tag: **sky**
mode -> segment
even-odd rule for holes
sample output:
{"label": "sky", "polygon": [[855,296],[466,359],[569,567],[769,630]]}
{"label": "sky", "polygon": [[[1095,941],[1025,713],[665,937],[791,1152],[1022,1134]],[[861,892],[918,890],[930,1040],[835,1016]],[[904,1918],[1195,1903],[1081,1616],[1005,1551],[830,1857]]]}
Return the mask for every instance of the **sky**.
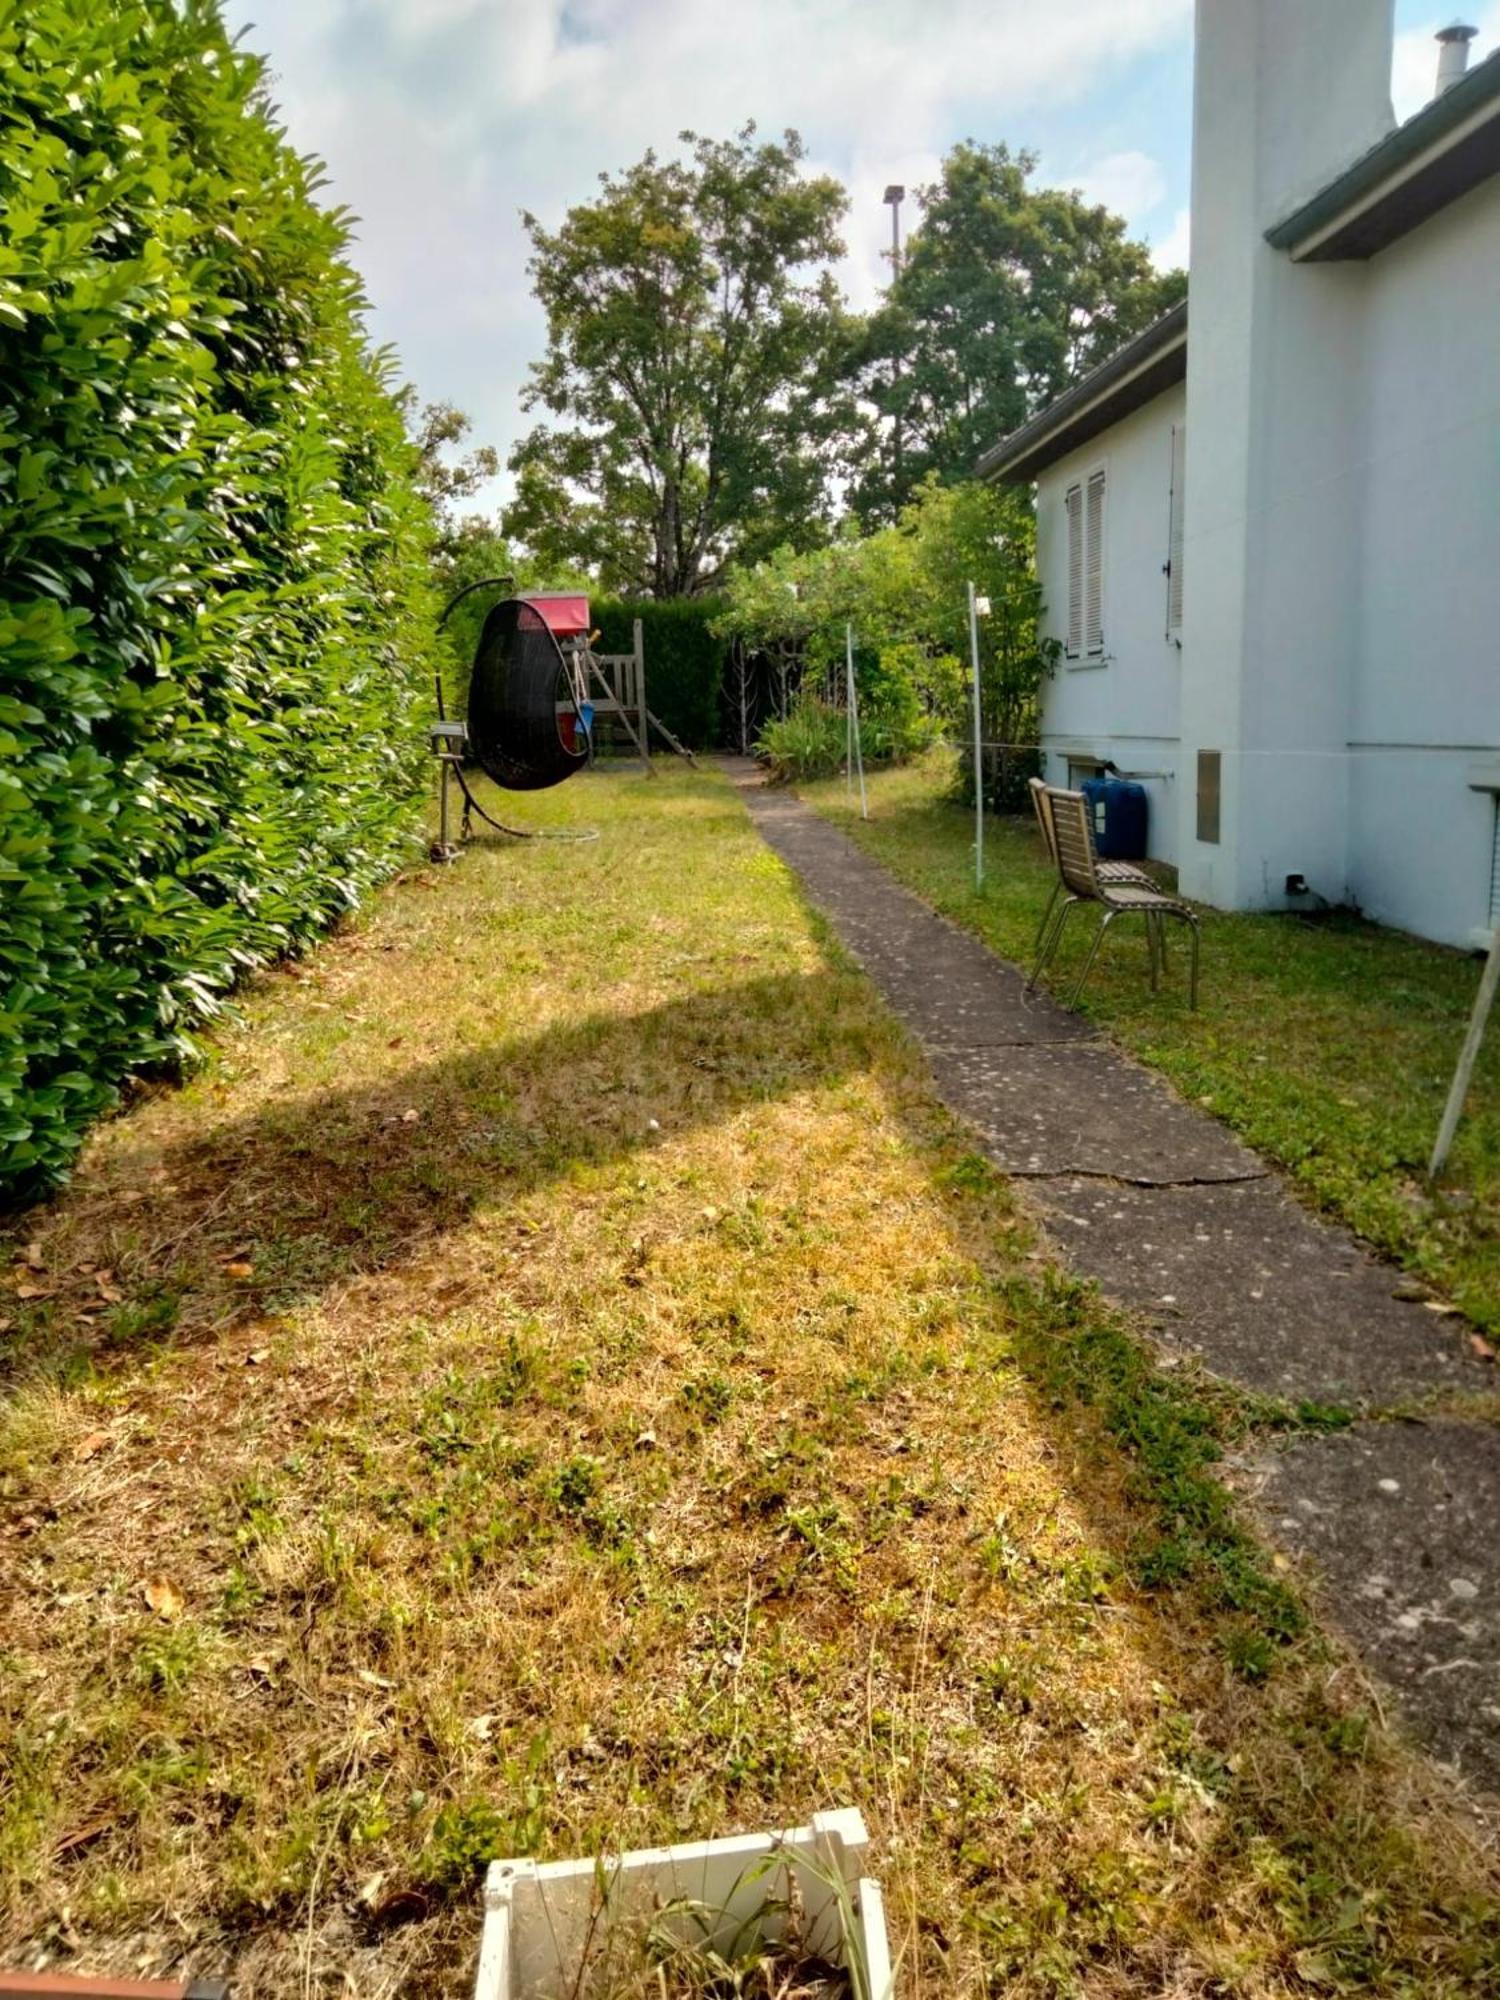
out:
{"label": "sky", "polygon": [[[371,333],[394,348],[421,397],[455,402],[473,418],[474,438],[505,451],[534,421],[519,406],[528,366],[543,350],[545,323],[529,292],[523,208],[550,225],[596,190],[599,173],[628,166],[650,146],[667,153],[683,128],[726,137],[752,118],[769,135],[794,126],[807,142],[810,170],[835,173],[851,191],[841,283],[854,306],[869,307],[888,276],[890,216],[881,195],[891,181],[913,189],[934,178],[944,151],[966,137],[1038,152],[1040,182],[1077,188],[1121,213],[1163,266],[1187,262],[1192,0],[749,0],[307,0],[225,0],[226,17],[270,63],[272,86],[293,144],[327,163],[328,199],[359,217],[353,253],[372,303]],[[1453,16],[1423,0],[1397,0],[1393,95],[1398,116],[1410,115],[1432,92],[1435,28]],[[1500,45],[1500,0],[1486,0],[1466,17],[1481,27],[1475,58]],[[511,483],[503,475],[478,504],[501,505]]]}

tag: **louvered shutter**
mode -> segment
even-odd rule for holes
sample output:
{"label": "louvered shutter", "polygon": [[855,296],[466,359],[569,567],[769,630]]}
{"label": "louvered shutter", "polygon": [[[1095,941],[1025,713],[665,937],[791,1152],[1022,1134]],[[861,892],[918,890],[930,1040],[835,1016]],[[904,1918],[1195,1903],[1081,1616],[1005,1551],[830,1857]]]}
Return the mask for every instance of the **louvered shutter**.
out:
{"label": "louvered shutter", "polygon": [[1084,554],[1083,547],[1083,498],[1081,488],[1076,486],[1067,491],[1065,499],[1068,575],[1068,595],[1066,653],[1075,657],[1082,651]]}
{"label": "louvered shutter", "polygon": [[1087,482],[1085,516],[1084,619],[1085,649],[1090,654],[1102,653],[1104,646],[1102,619],[1102,585],[1105,485],[1105,473],[1101,469],[1092,474]]}
{"label": "louvered shutter", "polygon": [[1185,426],[1173,426],[1171,440],[1170,499],[1167,606],[1167,637],[1176,639],[1181,634],[1183,597],[1183,549],[1185,482]]}

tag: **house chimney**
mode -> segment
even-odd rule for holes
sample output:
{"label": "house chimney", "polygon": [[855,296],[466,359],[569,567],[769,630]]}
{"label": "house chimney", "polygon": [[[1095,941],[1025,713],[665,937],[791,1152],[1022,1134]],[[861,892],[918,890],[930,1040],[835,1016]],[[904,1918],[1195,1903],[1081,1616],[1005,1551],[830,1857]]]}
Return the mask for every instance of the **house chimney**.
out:
{"label": "house chimney", "polygon": [[1440,49],[1434,97],[1439,97],[1463,78],[1467,71],[1469,55],[1469,45],[1478,33],[1477,28],[1456,21],[1437,32],[1436,37]]}

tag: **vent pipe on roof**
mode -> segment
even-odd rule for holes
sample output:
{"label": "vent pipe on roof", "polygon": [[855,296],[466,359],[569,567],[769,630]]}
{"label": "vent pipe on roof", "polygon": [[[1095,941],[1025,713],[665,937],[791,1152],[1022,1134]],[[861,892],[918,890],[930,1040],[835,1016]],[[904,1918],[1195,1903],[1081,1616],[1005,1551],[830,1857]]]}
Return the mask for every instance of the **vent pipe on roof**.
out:
{"label": "vent pipe on roof", "polygon": [[1439,97],[1463,78],[1467,71],[1469,56],[1469,45],[1479,32],[1476,27],[1456,21],[1437,32],[1436,37],[1440,49],[1434,97]]}

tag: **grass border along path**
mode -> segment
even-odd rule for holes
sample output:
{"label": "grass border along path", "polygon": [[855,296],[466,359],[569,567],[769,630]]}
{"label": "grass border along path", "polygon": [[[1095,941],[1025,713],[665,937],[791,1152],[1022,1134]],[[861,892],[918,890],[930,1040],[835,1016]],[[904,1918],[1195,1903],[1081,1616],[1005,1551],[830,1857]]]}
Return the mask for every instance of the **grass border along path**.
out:
{"label": "grass border along path", "polygon": [[[1187,1009],[1178,953],[1164,994],[1151,994],[1140,940],[1127,925],[1113,929],[1079,1005],[1127,1048],[1285,1169],[1307,1198],[1452,1300],[1486,1332],[1500,1331],[1500,1034],[1484,1048],[1454,1154],[1439,1191],[1427,1190],[1423,1172],[1477,982],[1472,958],[1341,914],[1319,921],[1279,915],[1231,914],[1205,909],[1200,1009]],[[1025,821],[992,818],[987,824],[985,887],[974,891],[972,812],[951,802],[951,756],[940,752],[908,768],[867,774],[870,819],[862,822],[841,779],[802,784],[800,794],[926,901],[1014,962],[1027,965],[1051,881],[1035,830]],[[1066,994],[1089,933],[1080,922],[1065,941],[1054,984]]]}

